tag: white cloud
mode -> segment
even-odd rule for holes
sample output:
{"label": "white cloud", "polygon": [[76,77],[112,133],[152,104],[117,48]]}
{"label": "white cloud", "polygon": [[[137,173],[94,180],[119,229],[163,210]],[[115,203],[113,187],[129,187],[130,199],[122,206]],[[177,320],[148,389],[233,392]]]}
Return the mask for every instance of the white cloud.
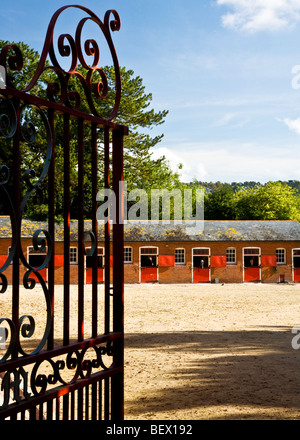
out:
{"label": "white cloud", "polygon": [[[164,147],[159,147],[154,150],[152,157],[155,159],[160,157],[165,156],[172,170],[180,173],[182,181],[187,182],[192,181],[194,177],[200,180],[206,180],[207,172],[202,162],[198,160],[193,160],[193,156],[195,159],[195,155],[193,151],[178,152],[174,153],[171,149]],[[178,170],[178,165],[180,164],[184,165],[182,170]]]}
{"label": "white cloud", "polygon": [[219,181],[226,182],[241,181],[239,182],[254,180],[254,181],[265,182],[272,180],[286,180],[293,179],[300,180],[300,158],[295,153],[293,149],[283,148],[276,148],[254,143],[215,142],[207,143],[190,143],[174,144],[174,147],[160,147],[155,150],[155,157],[159,157],[163,155],[168,159],[171,167],[174,171],[179,163],[183,163],[183,170],[181,170],[181,180],[184,182],[190,182],[195,178],[200,181]]}
{"label": "white cloud", "polygon": [[225,114],[213,124],[213,126],[217,127],[226,125],[235,118],[235,114],[231,113],[227,113]]}
{"label": "white cloud", "polygon": [[237,30],[242,30],[251,32],[264,31],[275,31],[293,27],[296,23],[300,22],[300,0],[217,0],[217,4],[221,6],[226,6],[232,9],[234,11],[226,13],[222,17],[222,22],[224,27],[226,27]]}
{"label": "white cloud", "polygon": [[285,123],[290,130],[295,132],[300,135],[300,117],[294,120],[288,118],[282,119],[284,120],[278,119],[278,121]]}

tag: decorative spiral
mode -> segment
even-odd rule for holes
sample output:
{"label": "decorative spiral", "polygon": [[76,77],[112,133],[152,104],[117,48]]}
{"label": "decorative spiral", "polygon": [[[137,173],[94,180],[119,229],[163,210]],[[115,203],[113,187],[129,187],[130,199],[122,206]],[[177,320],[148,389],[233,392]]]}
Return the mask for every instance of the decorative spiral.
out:
{"label": "decorative spiral", "polygon": [[8,324],[10,331],[10,340],[9,345],[4,356],[0,359],[0,363],[4,363],[9,357],[12,353],[16,343],[16,329],[14,324],[12,320],[7,318],[1,318],[0,321],[0,328],[2,328],[2,330],[4,334],[4,339],[6,339],[2,342],[6,342],[8,339],[8,331],[5,327],[1,327],[1,325],[6,322]]}
{"label": "decorative spiral", "polygon": [[[39,176],[36,176],[35,169],[25,170],[24,179],[28,189],[21,202],[20,208],[22,214],[24,211],[28,200],[34,191],[36,193],[37,199],[37,203],[41,203],[43,199],[41,185],[47,174],[49,169],[52,155],[52,135],[50,126],[47,118],[42,110],[38,106],[31,104],[25,104],[21,107],[20,114],[20,120],[22,121],[21,130],[22,139],[29,144],[34,145],[39,133],[45,142],[45,156],[44,165]],[[35,127],[39,126],[39,132]]]}
{"label": "decorative spiral", "polygon": [[[0,56],[0,65],[5,66],[6,72],[6,76],[8,79],[10,84],[10,82],[11,82],[8,75],[7,74],[7,68],[11,69],[13,71],[21,71],[24,65],[22,52],[21,51],[19,47],[15,44],[8,44],[10,45],[5,45],[2,50]],[[13,52],[13,54],[10,53]]]}
{"label": "decorative spiral", "polygon": [[9,139],[13,137],[16,131],[17,124],[17,120],[16,111],[14,106],[10,100],[1,95],[0,96],[0,137],[3,137]]}
{"label": "decorative spiral", "polygon": [[[47,95],[49,99],[54,100],[60,104],[80,110],[81,101],[79,93],[68,89],[71,76],[80,76],[80,81],[91,113],[105,121],[110,121],[116,116],[120,104],[121,88],[120,68],[112,38],[111,32],[120,31],[121,23],[118,13],[114,10],[107,11],[103,22],[91,11],[84,6],[69,5],[59,9],[53,16],[50,22],[38,66],[29,84],[24,88],[23,92],[30,92],[46,70],[50,69],[57,75],[57,81],[47,85]],[[116,80],[115,89],[115,100],[109,117],[102,117],[94,101],[102,100],[107,97],[108,87],[107,77],[100,65],[100,50],[98,42],[91,38],[82,41],[83,28],[87,22],[93,22],[98,26],[104,37],[108,46],[114,67]],[[81,19],[77,26],[74,37],[66,33],[60,34],[56,45],[54,41],[54,31],[58,18],[65,10],[70,8],[79,9],[86,13],[87,17]],[[23,58],[20,49],[15,45],[7,45],[2,50],[0,56],[0,64],[14,71],[23,69]],[[8,130],[9,124],[8,115],[4,114],[0,120],[0,133]],[[56,55],[57,50],[59,56],[71,62],[67,71],[60,63]],[[94,71],[100,74],[101,80],[96,83],[91,82]],[[30,138],[33,127],[28,127],[23,133],[26,139]],[[80,63],[86,74],[82,75],[77,68]],[[52,66],[45,63],[49,54]],[[92,57],[91,63],[87,62],[87,57]]]}
{"label": "decorative spiral", "polygon": [[84,248],[84,254],[87,256],[93,256],[97,250],[96,243],[96,239],[95,234],[91,231],[85,231],[84,234],[84,240],[86,240],[89,236],[91,240],[91,248],[87,250],[88,249]]}
{"label": "decorative spiral", "polygon": [[[25,338],[31,338],[34,333],[35,329],[35,321],[33,317],[29,315],[24,315],[20,317],[19,322],[20,329],[21,335]],[[27,318],[29,321],[29,323],[24,323],[24,322]]]}

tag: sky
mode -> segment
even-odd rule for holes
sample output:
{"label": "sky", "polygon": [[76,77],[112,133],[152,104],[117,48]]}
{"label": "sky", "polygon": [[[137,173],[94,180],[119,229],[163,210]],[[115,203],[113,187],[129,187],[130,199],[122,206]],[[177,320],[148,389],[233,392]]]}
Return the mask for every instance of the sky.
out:
{"label": "sky", "polygon": [[[121,19],[121,30],[112,34],[120,65],[133,70],[135,75],[142,77],[147,92],[153,95],[151,106],[156,110],[169,110],[164,125],[153,128],[149,133],[153,135],[165,134],[162,141],[154,148],[153,157],[165,155],[174,171],[182,163],[181,180],[188,182],[196,179],[201,181],[242,182],[252,180],[264,183],[271,180],[300,180],[300,0],[82,0],[78,3],[90,9],[102,20],[107,9],[117,9]],[[0,40],[23,41],[38,51],[42,50],[47,27],[54,12],[61,6],[75,4],[72,0],[54,0],[43,2],[32,0],[15,0],[11,2],[0,0]],[[61,22],[61,32],[69,31],[72,21],[78,22],[84,15],[69,11]]]}

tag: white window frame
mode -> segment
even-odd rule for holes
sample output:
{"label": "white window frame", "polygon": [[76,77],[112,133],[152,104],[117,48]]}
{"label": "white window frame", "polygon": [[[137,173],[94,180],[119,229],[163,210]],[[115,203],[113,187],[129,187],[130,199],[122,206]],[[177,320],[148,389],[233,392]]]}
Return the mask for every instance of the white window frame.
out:
{"label": "white window frame", "polygon": [[[277,265],[285,265],[286,263],[286,249],[284,248],[277,248],[276,251],[276,257]],[[283,261],[278,261],[278,256],[277,251],[283,251]]]}
{"label": "white window frame", "polygon": [[[132,264],[133,262],[133,248],[130,246],[125,246],[124,249],[124,260],[124,264]],[[129,254],[127,255],[125,255],[128,250],[129,252]],[[126,258],[131,258],[127,260],[126,259]]]}
{"label": "white window frame", "polygon": [[[185,248],[176,248],[174,253],[175,257],[175,265],[185,265]],[[182,259],[183,256],[183,261],[176,261],[176,256],[180,258],[178,259]],[[181,251],[183,252],[179,252],[177,256],[176,253],[177,251]]]}
{"label": "white window frame", "polygon": [[[230,247],[226,249],[226,265],[236,265],[236,248],[232,247]],[[228,257],[234,258],[234,261],[228,261]]]}
{"label": "white window frame", "polygon": [[69,256],[70,260],[70,265],[77,265],[78,263],[78,248],[74,246],[70,246],[70,252]]}

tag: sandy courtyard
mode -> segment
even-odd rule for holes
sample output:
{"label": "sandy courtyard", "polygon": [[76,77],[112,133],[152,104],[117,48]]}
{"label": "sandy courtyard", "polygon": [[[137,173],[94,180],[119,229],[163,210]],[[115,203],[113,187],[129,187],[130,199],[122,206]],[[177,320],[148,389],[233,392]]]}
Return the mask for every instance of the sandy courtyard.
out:
{"label": "sandy courtyard", "polygon": [[236,285],[132,285],[125,286],[125,328],[126,332],[125,371],[125,419],[177,420],[230,419],[300,419],[300,350],[292,349],[292,338],[298,336],[291,332],[292,327],[300,324],[300,285],[287,285],[240,284]]}
{"label": "sandy courtyard", "polygon": [[[300,285],[243,284],[227,285],[216,284],[172,285],[144,284],[140,285],[125,285],[125,420],[131,420],[276,419],[300,419],[300,350],[292,348],[292,339],[300,347],[300,335],[292,334],[292,328],[300,324]],[[41,329],[45,322],[45,303],[38,289],[28,291],[22,290],[20,314],[32,312],[33,316],[40,319]],[[71,333],[77,334],[77,285],[71,288]],[[62,323],[62,287],[57,285],[55,295],[56,310],[55,319],[56,324]],[[7,317],[7,311],[11,309],[11,293],[8,289],[0,298],[0,317]],[[85,313],[87,317],[91,309],[91,286],[85,286]],[[99,286],[99,305],[103,294],[103,286]],[[89,326],[86,322],[85,330],[88,338]],[[37,318],[36,332],[40,326]],[[99,309],[99,317],[104,312]]]}

